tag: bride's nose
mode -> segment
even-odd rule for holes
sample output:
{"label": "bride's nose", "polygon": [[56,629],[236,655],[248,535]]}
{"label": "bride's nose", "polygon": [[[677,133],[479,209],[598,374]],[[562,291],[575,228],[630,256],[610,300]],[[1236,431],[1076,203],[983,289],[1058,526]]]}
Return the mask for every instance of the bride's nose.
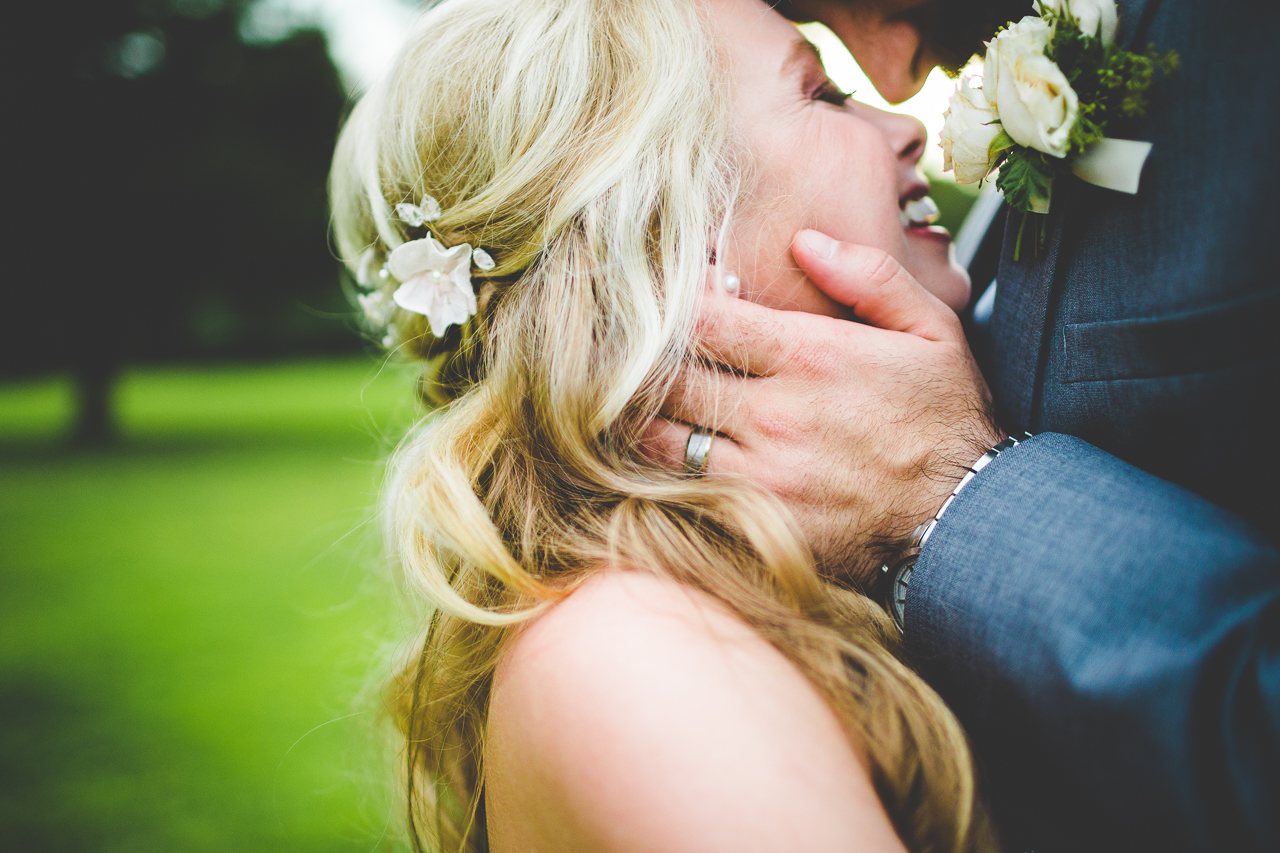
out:
{"label": "bride's nose", "polygon": [[899,162],[900,166],[914,173],[924,153],[927,136],[927,130],[920,121],[910,116],[882,112],[883,117],[882,128]]}
{"label": "bride's nose", "polygon": [[924,153],[927,139],[927,130],[920,121],[910,116],[887,112],[868,107],[870,120],[878,126],[891,147],[899,163],[899,169],[904,177],[917,175],[917,166]]}

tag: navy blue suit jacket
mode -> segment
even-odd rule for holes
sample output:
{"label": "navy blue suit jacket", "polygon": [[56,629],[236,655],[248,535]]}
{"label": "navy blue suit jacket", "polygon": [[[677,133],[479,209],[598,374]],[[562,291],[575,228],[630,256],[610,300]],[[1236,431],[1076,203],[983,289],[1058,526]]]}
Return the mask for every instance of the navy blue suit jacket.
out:
{"label": "navy blue suit jacket", "polygon": [[997,458],[953,503],[918,561],[906,607],[906,637],[916,661],[970,731],[1004,840],[1010,851],[1280,851],[1280,442],[1280,111],[1280,4],[1222,0],[1121,0],[1121,41],[1179,51],[1182,70],[1156,84],[1147,118],[1110,135],[1154,142],[1137,196],[1102,190],[1068,176],[1055,184],[1045,248],[1012,261],[1016,213],[1008,223],[984,365],[1005,430],[1040,434]]}

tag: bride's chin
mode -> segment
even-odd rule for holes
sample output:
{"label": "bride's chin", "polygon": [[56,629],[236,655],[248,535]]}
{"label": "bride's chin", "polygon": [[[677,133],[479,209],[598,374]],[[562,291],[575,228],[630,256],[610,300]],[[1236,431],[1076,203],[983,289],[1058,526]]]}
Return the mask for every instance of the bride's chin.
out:
{"label": "bride's chin", "polygon": [[[967,271],[955,262],[954,247],[944,229],[939,229],[943,235],[930,233],[926,238],[910,240],[915,262],[907,266],[909,272],[928,290],[957,313],[965,308],[970,297],[971,285]],[[907,230],[925,232],[925,228]]]}
{"label": "bride's chin", "polygon": [[967,305],[971,295],[971,284],[968,272],[948,260],[948,263],[938,265],[916,277],[924,287],[954,311],[961,312]]}
{"label": "bride's chin", "polygon": [[968,273],[956,267],[952,267],[947,278],[935,292],[939,299],[959,314],[968,304],[971,294],[971,283]]}

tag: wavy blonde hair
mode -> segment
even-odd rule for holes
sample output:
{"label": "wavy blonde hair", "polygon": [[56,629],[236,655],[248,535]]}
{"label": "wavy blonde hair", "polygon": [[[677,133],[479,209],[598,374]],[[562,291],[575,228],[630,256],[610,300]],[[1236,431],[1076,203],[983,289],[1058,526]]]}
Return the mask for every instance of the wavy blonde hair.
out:
{"label": "wavy blonde hair", "polygon": [[483,765],[486,713],[497,659],[516,626],[537,615],[596,571],[618,566],[662,575],[708,593],[760,633],[804,673],[840,717],[903,841],[915,851],[971,851],[995,846],[977,796],[965,734],[937,696],[901,661],[899,638],[879,606],[821,574],[791,516],[777,498],[743,481],[717,477],[695,479],[663,470],[637,453],[637,441],[693,353],[691,331],[708,274],[708,251],[743,192],[751,161],[732,131],[728,74],[698,0],[445,0],[422,17],[389,73],[356,107],[339,139],[330,183],[337,245],[352,267],[369,248],[381,257],[413,235],[392,214],[395,204],[432,195],[445,211],[434,227],[448,245],[485,246],[498,262],[494,271],[476,274],[479,311],[470,321],[435,339],[423,318],[401,312],[392,320],[402,349],[427,362],[420,391],[439,407],[408,436],[393,459],[384,501],[388,527],[403,574],[430,606],[421,645],[391,686],[397,718],[405,733],[409,830],[417,849],[484,851]]}

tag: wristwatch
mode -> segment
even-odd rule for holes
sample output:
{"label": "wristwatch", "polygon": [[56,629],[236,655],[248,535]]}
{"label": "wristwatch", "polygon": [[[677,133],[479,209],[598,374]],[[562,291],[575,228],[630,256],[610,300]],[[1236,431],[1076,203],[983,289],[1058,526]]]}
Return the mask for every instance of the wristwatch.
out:
{"label": "wristwatch", "polygon": [[996,444],[969,468],[933,518],[919,525],[913,530],[906,546],[890,561],[882,565],[882,572],[887,578],[884,605],[900,632],[905,630],[905,605],[911,577],[919,555],[942,517],[960,491],[984,468],[999,455],[1032,435],[1026,432],[1023,439],[1009,437]]}

